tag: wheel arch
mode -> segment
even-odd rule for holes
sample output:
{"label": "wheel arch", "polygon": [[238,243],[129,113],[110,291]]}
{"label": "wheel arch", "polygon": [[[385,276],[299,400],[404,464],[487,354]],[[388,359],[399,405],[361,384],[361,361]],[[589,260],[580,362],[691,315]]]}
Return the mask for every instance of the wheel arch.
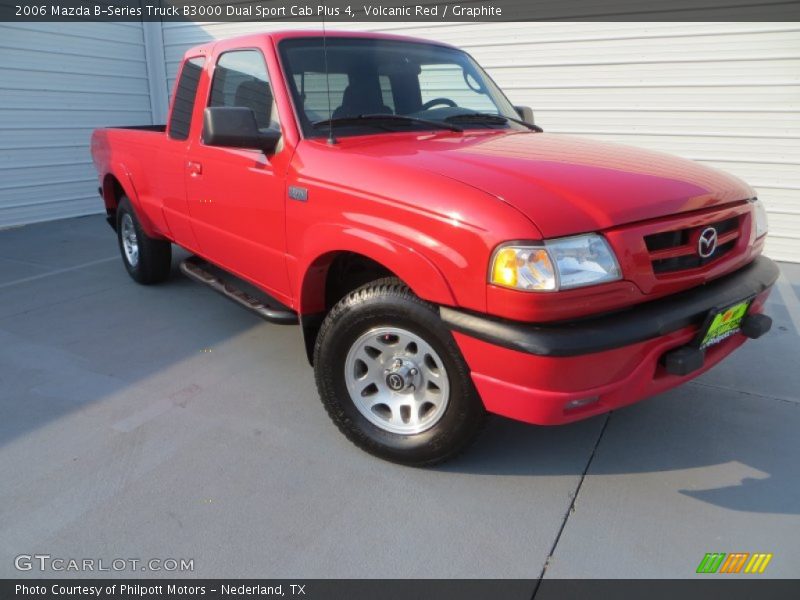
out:
{"label": "wheel arch", "polygon": [[[349,292],[370,281],[388,276],[397,277],[419,297],[435,304],[456,305],[455,299],[448,284],[439,269],[425,257],[408,246],[383,238],[368,241],[358,238],[361,243],[338,243],[335,250],[327,249],[311,254],[311,258],[302,269],[295,296],[309,362],[313,364],[313,349],[319,327],[330,308]],[[348,264],[365,269],[365,273],[354,273],[346,268]],[[342,266],[345,266],[345,276],[342,282]]]}
{"label": "wheel arch", "polygon": [[122,197],[127,195],[118,177],[112,173],[107,173],[104,177],[102,182],[101,193],[104,202],[108,223],[115,231],[117,227],[116,220],[116,215],[119,204]]}
{"label": "wheel arch", "polygon": [[146,213],[141,208],[137,191],[129,172],[124,164],[118,164],[104,175],[101,191],[109,224],[116,230],[116,214],[120,201],[124,195],[131,202],[141,225],[147,235],[157,237],[155,230]]}

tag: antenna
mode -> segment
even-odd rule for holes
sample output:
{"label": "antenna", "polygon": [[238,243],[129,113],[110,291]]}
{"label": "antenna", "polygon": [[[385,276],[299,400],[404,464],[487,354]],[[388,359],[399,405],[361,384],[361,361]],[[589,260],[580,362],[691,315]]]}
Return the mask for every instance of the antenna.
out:
{"label": "antenna", "polygon": [[327,142],[330,146],[336,144],[336,140],[333,135],[332,110],[330,92],[330,86],[328,62],[327,41],[325,17],[325,13],[327,12],[327,7],[323,7],[322,27],[323,29],[323,43],[324,63],[326,83],[327,93],[327,100],[329,116],[328,123],[328,135]]}

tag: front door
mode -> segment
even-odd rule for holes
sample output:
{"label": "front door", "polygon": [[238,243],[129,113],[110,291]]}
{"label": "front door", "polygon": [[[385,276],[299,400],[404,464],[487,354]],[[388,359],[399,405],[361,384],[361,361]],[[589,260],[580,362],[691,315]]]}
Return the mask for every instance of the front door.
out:
{"label": "front door", "polygon": [[[262,151],[206,146],[198,137],[193,140],[188,153],[186,165],[187,197],[200,253],[210,261],[257,284],[283,300],[289,295],[289,285],[285,260],[286,245],[284,215],[286,157],[281,156],[281,142],[275,154],[267,156]],[[280,128],[265,61],[260,49],[226,51],[220,55],[213,71],[208,106],[235,106],[253,108],[259,129]]]}

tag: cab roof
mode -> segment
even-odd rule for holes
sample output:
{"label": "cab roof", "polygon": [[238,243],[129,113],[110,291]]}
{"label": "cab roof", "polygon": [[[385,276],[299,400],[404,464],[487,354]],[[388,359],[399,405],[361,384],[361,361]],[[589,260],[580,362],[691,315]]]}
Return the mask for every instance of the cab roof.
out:
{"label": "cab roof", "polygon": [[452,47],[448,44],[432,40],[391,34],[371,32],[360,32],[337,30],[321,31],[323,30],[285,30],[263,33],[251,34],[218,40],[214,40],[191,48],[186,52],[185,56],[207,55],[212,53],[215,46],[223,41],[228,46],[252,46],[267,41],[276,44],[285,39],[312,38],[349,38],[390,40],[431,44],[443,46]]}

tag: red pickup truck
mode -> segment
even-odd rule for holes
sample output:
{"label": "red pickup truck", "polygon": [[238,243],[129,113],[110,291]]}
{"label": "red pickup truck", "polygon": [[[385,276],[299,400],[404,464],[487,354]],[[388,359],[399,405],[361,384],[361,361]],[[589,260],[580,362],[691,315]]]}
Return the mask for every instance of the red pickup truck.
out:
{"label": "red pickup truck", "polygon": [[528,107],[515,107],[469,54],[445,44],[386,35],[346,33],[282,32],[214,42],[188,50],[180,69],[166,126],[105,128],[92,133],[92,153],[109,222],[116,231],[125,268],[136,282],[152,285],[169,277],[173,242],[194,255],[180,265],[183,272],[272,321],[300,324],[322,402],[336,425],[358,446],[387,460],[425,466],[453,457],[477,435],[487,411],[538,425],[566,423],[622,407],[691,379],[718,363],[747,339],[761,337],[772,325],[762,309],[779,270],[762,252],[767,227],[764,209],[751,187],[730,175],[683,159],[630,147],[541,132]]}

